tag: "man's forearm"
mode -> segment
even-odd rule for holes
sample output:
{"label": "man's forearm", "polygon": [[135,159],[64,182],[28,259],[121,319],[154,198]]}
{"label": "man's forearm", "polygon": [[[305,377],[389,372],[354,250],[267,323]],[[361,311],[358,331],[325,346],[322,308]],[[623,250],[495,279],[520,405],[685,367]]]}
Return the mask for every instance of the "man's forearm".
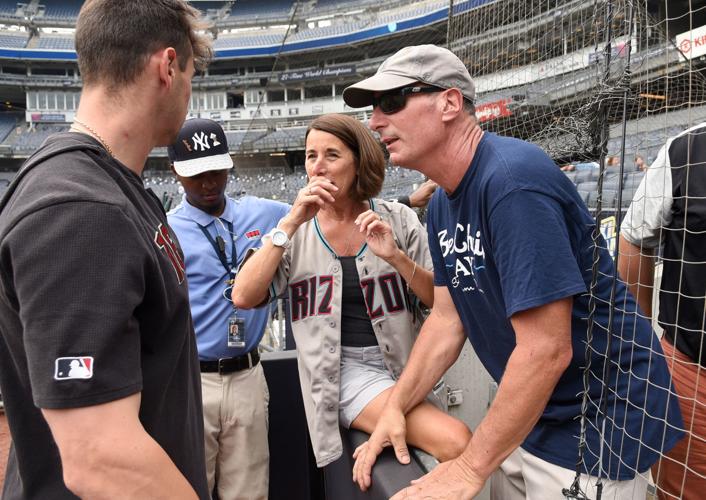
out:
{"label": "man's forearm", "polygon": [[476,475],[486,479],[525,439],[540,418],[555,387],[572,360],[571,312],[574,299],[570,297],[517,313],[510,318],[515,333],[516,345],[507,363],[496,397],[487,414],[475,431],[468,446],[461,457],[462,462]]}
{"label": "man's forearm", "polygon": [[450,320],[433,309],[431,313],[425,322],[412,350],[409,360],[400,378],[391,391],[387,404],[393,405],[401,409],[405,414],[413,408],[426,397],[438,381],[458,357],[465,340],[462,326],[459,321]]}
{"label": "man's forearm", "polygon": [[162,448],[145,430],[138,418],[141,394],[137,393],[122,399],[82,408],[55,410],[42,410],[59,449],[66,486],[79,497],[94,499],[140,499],[144,498],[163,499],[196,499],[197,495],[191,485]]}
{"label": "man's forearm", "polygon": [[415,208],[423,208],[427,206],[437,186],[435,182],[431,180],[427,180],[416,190],[408,197],[408,206]]}
{"label": "man's forearm", "polygon": [[629,242],[621,235],[620,238],[620,252],[618,256],[618,271],[621,277],[626,283],[629,290],[637,300],[638,304],[647,317],[652,317],[652,306],[654,282],[654,261],[653,250],[649,248],[645,248],[641,249]]}
{"label": "man's forearm", "polygon": [[483,478],[487,478],[524,440],[538,421],[553,391],[567,364],[566,359],[541,355],[529,349],[518,346],[511,355],[494,401],[485,417],[474,432],[468,446],[461,457],[464,462]]}
{"label": "man's forearm", "polygon": [[[92,456],[74,457],[74,460],[64,460],[64,476],[68,488],[82,498],[99,499],[111,499],[115,498],[128,499],[198,499],[196,493],[191,485],[177,468],[165,452],[146,434],[119,442],[113,442],[110,451],[104,448],[104,454],[94,448]],[[79,459],[85,463],[79,464]]]}

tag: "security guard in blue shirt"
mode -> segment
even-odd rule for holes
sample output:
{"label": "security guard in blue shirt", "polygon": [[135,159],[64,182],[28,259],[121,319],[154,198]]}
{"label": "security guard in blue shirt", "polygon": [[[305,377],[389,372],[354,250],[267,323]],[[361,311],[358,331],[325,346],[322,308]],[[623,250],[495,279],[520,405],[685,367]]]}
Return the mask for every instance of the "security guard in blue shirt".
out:
{"label": "security guard in blue shirt", "polygon": [[267,434],[267,411],[269,395],[257,348],[267,323],[268,307],[250,310],[235,310],[230,299],[230,286],[240,263],[249,248],[260,247],[260,238],[269,232],[290,209],[288,204],[252,197],[235,200],[225,195],[229,171],[233,166],[224,131],[218,123],[205,119],[190,119],[185,122],[175,143],[167,149],[173,169],[185,192],[182,202],[168,214],[169,223],[178,238],[184,253],[192,315],[196,333],[201,369],[207,473],[210,491],[217,485],[218,497],[223,500],[240,498],[263,499],[268,498],[269,456]]}

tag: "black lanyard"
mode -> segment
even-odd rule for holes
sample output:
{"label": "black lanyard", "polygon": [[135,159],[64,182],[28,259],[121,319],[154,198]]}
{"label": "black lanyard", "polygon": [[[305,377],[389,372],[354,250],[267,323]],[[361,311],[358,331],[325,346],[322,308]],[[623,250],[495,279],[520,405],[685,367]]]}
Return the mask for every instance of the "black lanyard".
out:
{"label": "black lanyard", "polygon": [[[223,266],[231,278],[233,278],[235,273],[234,271],[237,261],[237,257],[235,239],[233,236],[233,225],[230,221],[225,221],[230,237],[232,245],[231,260],[231,265],[228,264],[227,257],[225,250],[225,244],[219,234],[218,237],[223,244],[223,248],[219,246],[212,236],[204,226],[199,225],[199,227],[212,246]],[[218,223],[214,219],[214,224]]]}

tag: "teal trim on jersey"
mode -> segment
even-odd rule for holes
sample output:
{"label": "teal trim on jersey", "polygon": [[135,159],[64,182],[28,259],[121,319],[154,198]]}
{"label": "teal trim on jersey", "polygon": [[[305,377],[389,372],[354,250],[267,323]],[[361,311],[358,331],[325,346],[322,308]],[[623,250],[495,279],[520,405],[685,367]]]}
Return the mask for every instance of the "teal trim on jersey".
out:
{"label": "teal trim on jersey", "polygon": [[[330,253],[332,253],[337,260],[339,257],[325,238],[321,229],[318,222],[318,219],[315,215],[314,219],[314,223],[317,235],[322,243]],[[356,258],[360,256],[367,248],[367,241],[361,247],[355,256]],[[374,212],[375,206],[373,199],[368,199],[370,207]]]}
{"label": "teal trim on jersey", "polygon": [[329,252],[333,254],[336,258],[338,258],[337,254],[335,252],[332,248],[328,243],[323,235],[318,223],[318,219],[315,215],[314,219],[314,223],[316,232],[321,242],[326,248]]}
{"label": "teal trim on jersey", "polygon": [[355,256],[356,258],[360,256],[367,248],[367,243],[364,243],[359,251]]}

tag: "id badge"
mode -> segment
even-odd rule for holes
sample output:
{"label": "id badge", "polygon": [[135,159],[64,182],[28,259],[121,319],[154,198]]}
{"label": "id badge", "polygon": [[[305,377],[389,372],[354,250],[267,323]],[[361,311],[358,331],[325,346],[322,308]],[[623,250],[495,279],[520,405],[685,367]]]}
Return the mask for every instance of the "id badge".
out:
{"label": "id badge", "polygon": [[227,342],[228,347],[240,348],[245,347],[245,333],[244,318],[238,317],[235,313],[230,316],[228,323]]}

